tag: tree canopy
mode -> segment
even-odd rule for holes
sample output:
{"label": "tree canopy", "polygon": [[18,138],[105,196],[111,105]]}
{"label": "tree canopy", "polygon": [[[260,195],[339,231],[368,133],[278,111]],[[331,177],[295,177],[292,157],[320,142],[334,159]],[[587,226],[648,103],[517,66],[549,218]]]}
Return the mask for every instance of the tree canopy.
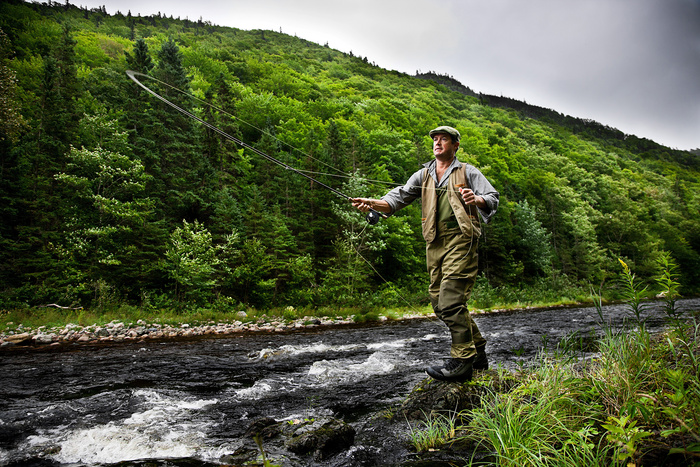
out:
{"label": "tree canopy", "polygon": [[643,278],[654,274],[658,257],[668,251],[677,263],[684,292],[696,293],[700,282],[699,156],[604,126],[512,100],[476,94],[456,80],[433,73],[414,76],[383,69],[362,58],[274,31],[246,31],[160,15],[138,17],[58,3],[40,4],[16,0],[0,3],[0,91],[0,194],[2,198],[0,234],[0,283],[3,307],[61,302],[93,307],[107,300],[141,304],[167,300],[201,304],[223,302],[261,307],[386,302],[399,290],[414,296],[427,289],[419,205],[412,206],[372,227],[341,198],[317,184],[275,165],[156,100],[126,77],[126,69],[146,73],[170,86],[148,80],[162,95],[231,135],[350,196],[379,196],[403,182],[431,157],[429,129],[451,124],[463,134],[458,158],[478,167],[501,193],[501,207],[480,241],[480,275],[493,286],[564,276],[576,282],[598,284],[616,274],[620,257]]}

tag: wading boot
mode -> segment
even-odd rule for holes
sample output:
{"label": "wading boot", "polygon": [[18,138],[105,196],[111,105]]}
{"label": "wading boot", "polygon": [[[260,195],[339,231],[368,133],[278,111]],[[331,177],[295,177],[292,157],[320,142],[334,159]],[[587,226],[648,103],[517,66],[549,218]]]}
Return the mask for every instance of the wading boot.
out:
{"label": "wading boot", "polygon": [[442,381],[455,382],[463,382],[472,380],[474,357],[466,359],[451,358],[444,366],[434,366],[427,368],[426,373],[434,379]]}
{"label": "wading boot", "polygon": [[473,370],[486,370],[489,368],[488,359],[485,350],[485,345],[476,348],[477,352],[473,365]]}

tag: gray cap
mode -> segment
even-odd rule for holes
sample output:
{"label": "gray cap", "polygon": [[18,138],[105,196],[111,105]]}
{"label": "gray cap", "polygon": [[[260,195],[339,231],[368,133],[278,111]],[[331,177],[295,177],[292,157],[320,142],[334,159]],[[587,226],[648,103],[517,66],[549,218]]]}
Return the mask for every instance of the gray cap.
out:
{"label": "gray cap", "polygon": [[459,143],[461,136],[458,130],[452,127],[448,126],[441,126],[434,129],[429,132],[429,136],[432,138],[437,134],[447,134],[451,136],[455,140]]}

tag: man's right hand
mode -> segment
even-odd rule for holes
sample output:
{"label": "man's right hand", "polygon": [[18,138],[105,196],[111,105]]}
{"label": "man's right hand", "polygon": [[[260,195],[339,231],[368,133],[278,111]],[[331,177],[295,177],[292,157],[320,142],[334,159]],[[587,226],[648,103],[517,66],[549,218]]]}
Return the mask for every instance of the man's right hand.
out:
{"label": "man's right hand", "polygon": [[351,198],[350,200],[353,206],[362,212],[368,212],[373,208],[372,201],[374,200],[367,198]]}

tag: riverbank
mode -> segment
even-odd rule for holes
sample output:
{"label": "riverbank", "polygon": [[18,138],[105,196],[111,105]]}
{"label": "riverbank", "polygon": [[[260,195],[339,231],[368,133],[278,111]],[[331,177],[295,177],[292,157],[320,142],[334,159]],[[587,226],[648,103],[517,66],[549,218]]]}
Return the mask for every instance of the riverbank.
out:
{"label": "riverbank", "polygon": [[[250,315],[244,311],[240,311],[233,315],[236,319],[220,319],[203,322],[195,317],[173,321],[173,317],[168,318],[168,322],[162,322],[161,318],[141,319],[114,319],[107,323],[79,324],[74,322],[58,325],[41,324],[32,326],[9,320],[4,322],[0,332],[0,349],[8,349],[16,347],[57,347],[70,344],[103,344],[157,340],[185,339],[212,336],[219,336],[255,332],[279,333],[325,326],[337,326],[405,319],[435,318],[429,306],[422,309],[399,310],[395,309],[370,315],[355,314],[334,317],[324,316],[305,316],[294,319],[287,319],[278,316],[258,315]],[[485,310],[475,310],[474,315],[542,309],[563,308],[578,306],[591,306],[590,302],[563,305],[514,307]],[[74,321],[85,321],[84,316]],[[45,322],[52,321],[50,317]]]}
{"label": "riverbank", "polygon": [[[102,325],[82,326],[70,323],[62,327],[49,327],[43,326],[33,329],[19,325],[13,330],[0,334],[0,348],[19,346],[57,346],[75,343],[83,344],[116,343],[134,341],[176,339],[183,339],[207,336],[226,335],[249,332],[282,332],[321,326],[329,326],[355,323],[352,319],[305,318],[285,323],[275,320],[268,322],[244,322],[237,320],[230,322],[211,322],[199,325],[193,325],[188,323],[176,324],[164,324],[139,320],[134,323],[115,321]],[[13,326],[14,322],[9,322],[7,326]]]}

